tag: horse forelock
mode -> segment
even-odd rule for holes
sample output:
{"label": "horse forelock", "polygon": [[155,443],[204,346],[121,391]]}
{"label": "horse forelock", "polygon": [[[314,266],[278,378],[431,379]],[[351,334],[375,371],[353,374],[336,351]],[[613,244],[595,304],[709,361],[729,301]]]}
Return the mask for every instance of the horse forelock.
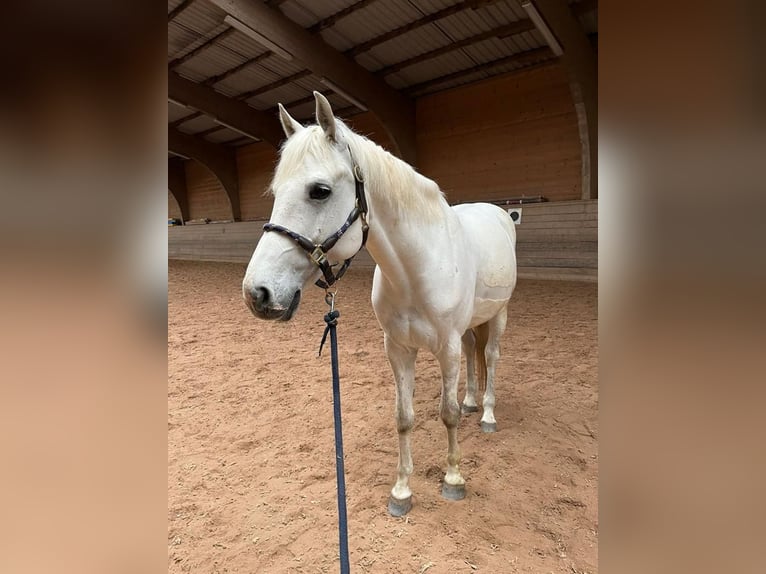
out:
{"label": "horse forelock", "polygon": [[[364,176],[367,193],[384,202],[389,209],[398,214],[418,217],[425,220],[440,218],[441,207],[446,204],[443,194],[435,182],[421,175],[407,163],[397,158],[367,138],[355,132],[336,117],[338,138],[344,150],[347,143]],[[308,157],[322,165],[332,165],[338,161],[339,149],[327,140],[321,127],[314,125],[296,133],[283,144],[279,161],[272,182],[271,190],[300,175]]]}

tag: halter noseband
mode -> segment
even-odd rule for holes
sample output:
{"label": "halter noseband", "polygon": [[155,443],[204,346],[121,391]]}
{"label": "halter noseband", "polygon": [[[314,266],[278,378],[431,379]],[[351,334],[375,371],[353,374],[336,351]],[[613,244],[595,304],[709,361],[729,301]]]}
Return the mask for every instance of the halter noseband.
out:
{"label": "halter noseband", "polygon": [[[323,273],[325,280],[319,279],[314,283],[323,289],[327,289],[340,279],[346,271],[354,258],[366,243],[369,228],[366,218],[368,210],[364,188],[364,180],[359,167],[354,160],[349,146],[348,149],[352,162],[356,196],[354,207],[344,223],[337,231],[328,237],[321,243],[314,243],[306,237],[279,225],[268,223],[263,226],[264,232],[274,231],[285,235],[291,239],[307,253],[309,258]],[[354,222],[361,217],[363,237],[359,250],[344,262],[337,273],[333,273],[332,268],[327,258],[327,254]]]}

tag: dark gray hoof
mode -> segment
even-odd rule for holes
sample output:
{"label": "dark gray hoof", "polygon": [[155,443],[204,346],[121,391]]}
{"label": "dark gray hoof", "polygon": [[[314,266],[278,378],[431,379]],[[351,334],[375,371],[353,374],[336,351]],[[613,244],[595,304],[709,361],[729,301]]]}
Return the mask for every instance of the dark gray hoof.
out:
{"label": "dark gray hoof", "polygon": [[461,410],[463,414],[473,413],[478,412],[479,409],[477,405],[472,406],[468,406],[464,404],[461,405]]}
{"label": "dark gray hoof", "polygon": [[392,516],[396,517],[400,517],[405,515],[411,510],[412,506],[411,497],[406,499],[402,500],[397,499],[390,495],[388,505],[388,511]]}
{"label": "dark gray hoof", "polygon": [[487,423],[483,421],[481,421],[481,428],[482,432],[487,433],[493,433],[497,431],[497,424],[495,423]]}
{"label": "dark gray hoof", "polygon": [[445,482],[442,486],[442,495],[445,499],[452,500],[461,500],[465,498],[465,485],[451,485]]}

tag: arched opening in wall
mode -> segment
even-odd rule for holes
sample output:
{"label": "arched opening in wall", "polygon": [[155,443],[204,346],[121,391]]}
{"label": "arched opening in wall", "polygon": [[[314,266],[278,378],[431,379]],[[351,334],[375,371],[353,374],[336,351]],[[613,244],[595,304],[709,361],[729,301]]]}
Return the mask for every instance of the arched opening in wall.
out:
{"label": "arched opening in wall", "polygon": [[190,222],[212,222],[231,221],[235,219],[233,206],[229,195],[215,173],[198,161],[191,160],[184,163],[188,197]]}
{"label": "arched opening in wall", "polygon": [[168,192],[168,218],[169,222],[172,220],[177,220],[184,223],[184,219],[180,205],[173,193],[173,192],[169,187]]}

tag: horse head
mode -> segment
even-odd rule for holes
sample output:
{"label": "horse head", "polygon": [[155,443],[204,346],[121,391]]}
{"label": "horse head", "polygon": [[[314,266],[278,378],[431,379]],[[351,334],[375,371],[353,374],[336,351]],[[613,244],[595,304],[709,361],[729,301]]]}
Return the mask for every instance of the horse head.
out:
{"label": "horse head", "polygon": [[327,98],[314,91],[317,125],[305,127],[291,117],[284,107],[279,103],[280,120],[286,137],[271,184],[274,201],[270,222],[263,229],[277,233],[264,233],[251,258],[243,282],[243,296],[247,305],[255,316],[262,319],[290,320],[298,308],[302,289],[310,282],[316,281],[329,270],[354,256],[363,242],[364,217],[359,218],[358,192],[348,140],[352,133],[334,115]]}

